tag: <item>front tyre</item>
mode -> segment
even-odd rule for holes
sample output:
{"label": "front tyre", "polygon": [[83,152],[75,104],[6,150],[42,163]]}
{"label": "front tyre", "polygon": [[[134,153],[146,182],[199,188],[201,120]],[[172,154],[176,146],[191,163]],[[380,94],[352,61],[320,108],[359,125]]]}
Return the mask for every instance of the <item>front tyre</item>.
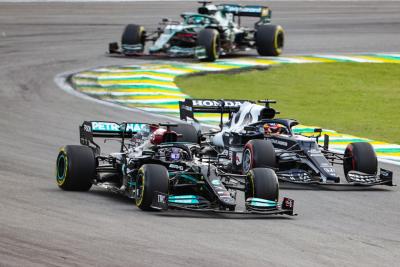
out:
{"label": "front tyre", "polygon": [[123,34],[122,33],[121,44],[124,45],[137,45],[141,44],[144,49],[145,43],[145,31],[144,27],[139,25],[133,24],[128,24],[125,28]]}
{"label": "front tyre", "polygon": [[220,36],[218,31],[214,29],[211,29],[208,28],[201,30],[198,35],[197,45],[205,48],[205,58],[201,59],[201,61],[205,61],[212,62],[219,58],[220,40]]}
{"label": "front tyre", "polygon": [[254,168],[247,173],[245,192],[245,199],[252,198],[259,198],[278,202],[279,196],[279,185],[277,176],[272,169],[264,168]]}
{"label": "front tyre", "polygon": [[375,175],[377,171],[378,166],[377,157],[372,145],[366,142],[359,142],[355,143],[351,143],[347,145],[344,156],[343,165],[344,173],[346,177],[349,171],[356,171],[368,174]]}
{"label": "front tyre", "polygon": [[242,159],[242,170],[243,174],[248,173],[251,169],[261,167],[267,167],[276,168],[277,164],[276,156],[274,148],[271,142],[267,140],[254,139],[247,142],[244,148]]}
{"label": "front tyre", "polygon": [[262,56],[278,56],[282,53],[284,45],[284,33],[283,28],[279,25],[260,25],[257,29],[255,40],[258,54]]}
{"label": "front tyre", "polygon": [[78,145],[68,145],[62,148],[61,148],[57,158],[56,167],[56,180],[59,187],[64,190],[71,191],[88,191],[92,185],[92,181],[96,174],[96,161],[95,156],[93,151],[90,147]]}
{"label": "front tyre", "polygon": [[164,166],[156,164],[145,164],[139,169],[136,183],[136,205],[141,209],[147,211],[152,210],[151,206],[153,199],[154,193],[157,192],[168,194],[169,180],[169,175],[167,170]]}

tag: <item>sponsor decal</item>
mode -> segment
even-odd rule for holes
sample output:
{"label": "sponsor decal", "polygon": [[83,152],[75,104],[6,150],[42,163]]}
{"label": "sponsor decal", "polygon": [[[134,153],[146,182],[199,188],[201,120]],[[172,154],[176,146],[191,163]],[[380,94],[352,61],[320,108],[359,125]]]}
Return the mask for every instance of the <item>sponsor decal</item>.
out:
{"label": "sponsor decal", "polygon": [[184,166],[183,166],[176,164],[169,164],[169,168],[172,169],[174,169],[182,171],[184,170]]}
{"label": "sponsor decal", "polygon": [[294,205],[294,200],[285,197],[283,201],[283,203],[282,208],[285,209],[293,209]]}
{"label": "sponsor decal", "polygon": [[231,197],[230,193],[227,191],[225,191],[223,195],[225,197]]}
{"label": "sponsor decal", "polygon": [[181,195],[177,196],[169,196],[168,198],[168,202],[172,203],[183,204],[199,204],[199,201],[197,197],[193,195]]}
{"label": "sponsor decal", "polygon": [[[192,100],[193,102],[193,106],[197,106],[212,107],[219,107],[221,106],[221,102],[220,101],[212,100]],[[245,102],[246,101],[236,101],[224,100],[225,107],[239,107],[241,104]]]}
{"label": "sponsor decal", "polygon": [[93,131],[90,129],[92,129],[90,125],[84,124],[84,131],[89,132]]}
{"label": "sponsor decal", "polygon": [[336,173],[334,169],[335,168],[330,167],[326,167],[324,168],[323,168],[326,172],[332,175],[335,175]]}
{"label": "sponsor decal", "polygon": [[217,186],[221,184],[220,180],[216,179],[214,180],[213,180],[210,182],[214,185],[218,185]]}
{"label": "sponsor decal", "polygon": [[237,166],[241,164],[242,162],[242,154],[236,154],[235,161]]}
{"label": "sponsor decal", "polygon": [[157,197],[159,203],[167,203],[167,197],[164,195],[159,194]]}
{"label": "sponsor decal", "polygon": [[186,110],[191,112],[192,111],[192,107],[185,105],[183,105],[182,104],[181,109]]}
{"label": "sponsor decal", "polygon": [[269,139],[273,144],[281,145],[282,146],[286,146],[284,147],[288,146],[288,143],[284,141],[273,139]]}
{"label": "sponsor decal", "polygon": [[308,151],[310,152],[309,153],[312,155],[321,155],[321,151],[317,149],[312,149]]}
{"label": "sponsor decal", "polygon": [[223,6],[226,12],[237,13],[241,12],[246,13],[259,13],[262,11],[262,7],[252,6],[237,6],[231,5],[233,6],[227,5]]}
{"label": "sponsor decal", "polygon": [[169,202],[173,203],[184,204],[199,204],[199,201],[196,199],[169,199]]}
{"label": "sponsor decal", "polygon": [[[92,122],[92,130],[95,131],[102,131],[115,132],[119,132],[121,131],[120,126],[119,124],[112,122]],[[126,127],[126,131],[138,132],[143,131],[147,131],[148,127],[148,125],[143,123],[128,123]]]}

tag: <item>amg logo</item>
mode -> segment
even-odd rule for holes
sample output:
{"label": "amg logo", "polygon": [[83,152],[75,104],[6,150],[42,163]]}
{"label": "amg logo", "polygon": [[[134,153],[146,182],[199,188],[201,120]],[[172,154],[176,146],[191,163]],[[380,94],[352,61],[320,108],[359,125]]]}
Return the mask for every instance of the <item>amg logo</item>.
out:
{"label": "amg logo", "polygon": [[[212,100],[193,100],[193,105],[196,106],[214,107],[220,107],[221,105],[220,101]],[[239,101],[224,101],[225,106],[228,107],[236,107],[240,106],[243,102]]]}
{"label": "amg logo", "polygon": [[273,144],[281,145],[282,146],[286,146],[284,147],[288,146],[288,143],[287,142],[274,139],[269,139]]}
{"label": "amg logo", "polygon": [[171,164],[170,163],[169,168],[178,170],[183,171],[184,169],[184,167],[176,164]]}

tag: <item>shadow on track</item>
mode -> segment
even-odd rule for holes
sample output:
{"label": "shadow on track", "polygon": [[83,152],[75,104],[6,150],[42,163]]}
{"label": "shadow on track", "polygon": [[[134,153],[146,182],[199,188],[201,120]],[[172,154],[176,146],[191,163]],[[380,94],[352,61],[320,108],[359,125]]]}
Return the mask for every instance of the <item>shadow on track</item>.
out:
{"label": "shadow on track", "polygon": [[298,190],[311,191],[309,190],[316,191],[331,191],[340,192],[359,191],[363,191],[374,192],[372,191],[381,192],[394,192],[393,187],[392,188],[380,186],[357,186],[344,184],[338,185],[310,185],[290,184],[286,183],[284,184],[280,183],[280,189],[289,190]]}

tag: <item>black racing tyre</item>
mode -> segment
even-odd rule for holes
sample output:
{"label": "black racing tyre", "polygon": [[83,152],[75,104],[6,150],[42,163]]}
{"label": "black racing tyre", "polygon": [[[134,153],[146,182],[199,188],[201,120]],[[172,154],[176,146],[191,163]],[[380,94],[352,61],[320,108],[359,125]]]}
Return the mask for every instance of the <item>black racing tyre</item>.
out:
{"label": "black racing tyre", "polygon": [[276,173],[272,169],[264,168],[254,168],[247,173],[245,192],[245,199],[252,198],[260,198],[274,201],[278,201],[279,197],[279,186],[278,179]]}
{"label": "black racing tyre", "polygon": [[220,36],[218,31],[214,29],[207,28],[205,29],[204,29],[199,32],[197,42],[198,46],[202,46],[204,47],[206,51],[205,58],[200,60],[210,62],[215,61],[219,56],[220,40]]}
{"label": "black racing tyre", "polygon": [[187,124],[178,124],[178,126],[174,126],[170,128],[178,134],[183,136],[178,136],[178,142],[198,143],[199,141],[199,137],[198,133],[196,129],[193,125]]}
{"label": "black racing tyre", "polygon": [[59,187],[64,190],[71,191],[88,191],[92,185],[92,181],[95,177],[96,173],[96,161],[95,156],[93,151],[90,147],[78,145],[68,145],[62,148],[61,148],[57,158],[56,167],[56,180]]}
{"label": "black racing tyre", "polygon": [[145,42],[145,32],[144,27],[139,25],[133,24],[128,24],[125,28],[123,34],[122,33],[121,43],[124,44],[129,45],[142,44],[144,48]]}
{"label": "black racing tyre", "polygon": [[258,26],[255,38],[257,50],[258,54],[262,56],[279,56],[282,52],[284,45],[284,33],[283,28],[279,25],[261,25]]}
{"label": "black racing tyre", "polygon": [[145,164],[138,170],[137,183],[137,190],[136,205],[141,209],[147,211],[152,210],[151,206],[153,199],[154,194],[156,191],[162,193],[168,194],[169,180],[169,175],[167,170],[164,166],[156,164]]}
{"label": "black racing tyre", "polygon": [[271,142],[267,140],[254,139],[247,142],[244,148],[242,159],[242,166],[243,174],[248,173],[251,169],[261,167],[268,167],[275,168],[277,165],[277,161],[275,151],[273,146]]}
{"label": "black racing tyre", "polygon": [[356,143],[352,143],[348,144],[345,150],[344,158],[343,163],[344,173],[347,177],[348,172],[352,170],[362,172],[368,174],[377,174],[378,163],[376,154],[371,144],[364,142],[358,142]]}

